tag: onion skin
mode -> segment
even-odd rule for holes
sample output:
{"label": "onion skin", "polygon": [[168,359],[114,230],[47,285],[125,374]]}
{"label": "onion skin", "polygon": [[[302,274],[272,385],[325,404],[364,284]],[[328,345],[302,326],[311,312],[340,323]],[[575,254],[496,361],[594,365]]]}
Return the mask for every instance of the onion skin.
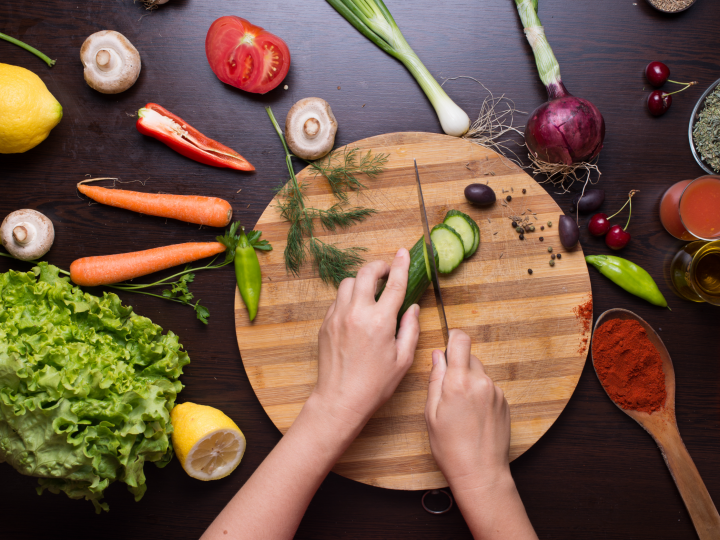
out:
{"label": "onion skin", "polygon": [[602,148],[605,134],[605,122],[599,110],[589,101],[571,95],[560,82],[547,88],[551,99],[533,111],[525,129],[525,140],[528,148],[535,158],[550,163],[561,163],[569,166],[575,163],[590,161],[598,155]]}

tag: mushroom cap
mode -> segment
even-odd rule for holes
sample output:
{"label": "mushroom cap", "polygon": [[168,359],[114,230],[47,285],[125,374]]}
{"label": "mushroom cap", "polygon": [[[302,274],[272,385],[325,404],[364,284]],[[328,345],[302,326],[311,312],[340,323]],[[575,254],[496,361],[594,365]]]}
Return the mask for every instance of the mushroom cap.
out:
{"label": "mushroom cap", "polygon": [[54,228],[52,222],[43,214],[31,209],[21,209],[11,213],[5,218],[0,226],[0,242],[10,254],[19,259],[27,261],[38,259],[49,251],[54,241]]}
{"label": "mushroom cap", "polygon": [[109,30],[103,30],[90,35],[81,46],[80,57],[84,67],[84,79],[90,87],[102,93],[113,94],[125,91],[135,83],[141,70],[141,60],[138,51],[125,36],[115,31]]}
{"label": "mushroom cap", "polygon": [[328,102],[320,98],[315,97],[303,98],[294,104],[287,114],[285,125],[285,136],[287,144],[294,155],[307,160],[315,160],[323,157],[332,149],[337,129],[337,122]]}

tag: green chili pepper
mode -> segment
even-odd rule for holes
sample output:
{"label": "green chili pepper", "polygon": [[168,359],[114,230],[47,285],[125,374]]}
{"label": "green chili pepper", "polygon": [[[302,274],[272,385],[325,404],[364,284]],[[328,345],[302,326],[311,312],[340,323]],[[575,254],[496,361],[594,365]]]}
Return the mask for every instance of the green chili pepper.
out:
{"label": "green chili pepper", "polygon": [[236,278],[240,293],[247,308],[250,321],[254,320],[258,310],[259,300],[262,283],[261,271],[259,261],[255,249],[250,243],[244,231],[244,227],[241,227],[241,231],[235,253],[234,262]]}
{"label": "green chili pepper", "polygon": [[657,306],[664,307],[669,306],[652,277],[642,268],[628,260],[615,256],[599,255],[585,257],[586,262],[594,266],[606,277],[625,290]]}

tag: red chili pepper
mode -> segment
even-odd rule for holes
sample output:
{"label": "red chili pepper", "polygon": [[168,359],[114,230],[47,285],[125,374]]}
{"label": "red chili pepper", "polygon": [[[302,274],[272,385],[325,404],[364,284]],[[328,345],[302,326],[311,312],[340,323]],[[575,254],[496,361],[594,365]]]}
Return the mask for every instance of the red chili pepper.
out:
{"label": "red chili pepper", "polygon": [[203,164],[245,171],[252,171],[256,169],[239,154],[233,150],[205,136],[180,118],[155,103],[148,103],[145,107],[139,110],[136,125],[139,132],[157,139],[181,154]]}

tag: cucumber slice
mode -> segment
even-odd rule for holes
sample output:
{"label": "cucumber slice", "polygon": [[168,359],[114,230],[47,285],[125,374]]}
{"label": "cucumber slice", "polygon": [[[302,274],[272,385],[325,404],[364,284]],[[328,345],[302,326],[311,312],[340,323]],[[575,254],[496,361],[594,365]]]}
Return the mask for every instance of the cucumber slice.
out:
{"label": "cucumber slice", "polygon": [[439,258],[438,271],[441,273],[449,273],[459,266],[465,256],[465,249],[461,235],[455,229],[448,225],[443,223],[434,227],[431,232],[431,239]]}
{"label": "cucumber slice", "polygon": [[479,241],[479,229],[472,218],[465,214],[457,210],[450,210],[447,214],[443,222],[453,228],[462,238],[464,246],[464,258],[467,258],[473,254]]}

